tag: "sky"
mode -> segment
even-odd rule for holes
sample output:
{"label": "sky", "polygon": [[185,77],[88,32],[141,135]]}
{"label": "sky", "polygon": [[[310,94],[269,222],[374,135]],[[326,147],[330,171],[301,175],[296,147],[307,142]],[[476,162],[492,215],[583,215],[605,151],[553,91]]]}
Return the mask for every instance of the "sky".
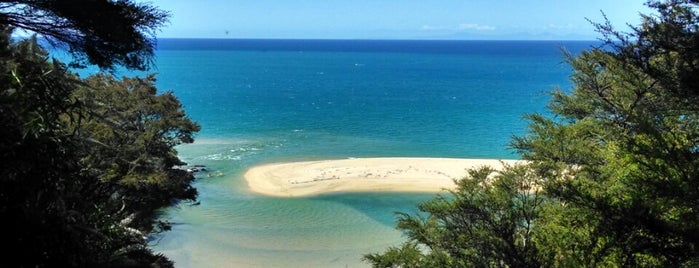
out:
{"label": "sky", "polygon": [[589,21],[602,22],[604,13],[618,30],[628,30],[627,24],[636,25],[640,23],[640,13],[647,14],[651,12],[644,4],[645,0],[229,0],[200,0],[196,1],[178,0],[162,0],[149,3],[171,13],[170,21],[157,36],[161,38],[238,38],[301,39],[444,39],[467,40],[593,40],[599,37]]}

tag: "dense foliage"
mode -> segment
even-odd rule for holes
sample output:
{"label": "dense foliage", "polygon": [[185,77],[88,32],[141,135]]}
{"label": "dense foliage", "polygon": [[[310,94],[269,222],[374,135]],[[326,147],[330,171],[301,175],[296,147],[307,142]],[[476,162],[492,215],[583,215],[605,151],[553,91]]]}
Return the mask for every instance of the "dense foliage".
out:
{"label": "dense foliage", "polygon": [[88,64],[95,64],[101,68],[112,69],[116,66],[122,66],[132,69],[144,70],[148,68],[153,57],[155,31],[167,21],[168,14],[148,4],[125,0],[73,0],[69,1],[47,0],[20,0],[12,1],[0,0],[0,25],[6,25],[36,33],[57,45],[67,48],[75,57],[74,65],[81,66]]}
{"label": "dense foliage", "polygon": [[[530,115],[529,133],[513,140],[513,145],[530,164],[526,166],[507,169],[488,183],[459,183],[459,187],[450,198],[441,197],[420,206],[427,216],[401,215],[398,226],[411,239],[400,248],[392,248],[384,253],[367,255],[366,259],[377,267],[440,267],[446,266],[505,267],[546,266],[565,267],[694,267],[699,265],[699,104],[699,31],[698,2],[689,0],[648,2],[658,13],[643,16],[643,22],[629,33],[616,32],[608,23],[596,24],[606,44],[576,56],[566,55],[573,70],[571,78],[576,87],[570,92],[559,90],[553,91],[550,109],[555,116]],[[526,194],[528,199],[541,196],[542,203],[532,208],[531,218],[512,217],[507,211],[527,211],[523,201],[506,191],[492,191],[500,187],[519,190],[520,195],[527,193],[520,181],[539,181],[542,192],[536,195]],[[532,224],[523,237],[521,228],[524,222]],[[518,179],[509,181],[502,179],[514,173]],[[484,180],[472,174],[467,180]],[[499,198],[510,202],[492,203]],[[480,213],[475,218],[473,207]]]}
{"label": "dense foliage", "polygon": [[192,176],[183,170],[171,167],[185,164],[178,159],[174,147],[180,144],[193,142],[193,135],[200,127],[188,119],[176,97],[170,91],[157,96],[154,76],[143,78],[124,78],[120,82],[108,75],[96,75],[83,80],[81,86],[73,93],[73,97],[82,105],[82,110],[70,116],[81,118],[79,122],[69,125],[71,132],[83,142],[80,153],[81,172],[88,176],[98,178],[101,183],[98,190],[111,194],[110,199],[118,199],[117,206],[126,208],[119,210],[123,217],[130,217],[142,229],[149,229],[152,209],[169,205],[172,199],[194,199],[197,191],[190,186]]}
{"label": "dense foliage", "polygon": [[[146,235],[154,229],[154,211],[178,200],[196,198],[197,192],[190,184],[194,177],[185,171],[171,168],[182,163],[176,156],[175,146],[191,142],[199,126],[187,118],[177,98],[170,92],[158,95],[154,77],[116,79],[110,75],[99,75],[82,79],[71,73],[64,64],[51,59],[35,38],[17,41],[10,38],[14,26],[22,27],[67,44],[80,61],[95,63],[108,70],[120,65],[129,68],[144,68],[152,53],[152,46],[143,39],[143,28],[158,26],[164,15],[148,6],[132,4],[128,1],[0,1],[0,133],[0,220],[0,231],[7,246],[0,254],[2,267],[76,267],[173,266],[167,258],[152,253],[147,246]],[[102,8],[93,11],[84,5]]]}
{"label": "dense foliage", "polygon": [[428,217],[413,216],[406,214],[400,214],[397,227],[405,231],[410,240],[398,248],[391,248],[383,254],[370,254],[364,257],[378,267],[495,267],[499,266],[520,267],[537,267],[542,264],[536,258],[536,245],[532,242],[533,220],[537,218],[544,208],[546,201],[540,192],[539,179],[524,166],[509,166],[502,172],[496,172],[489,168],[471,170],[468,177],[457,181],[457,188],[449,198],[440,196],[419,206],[420,211],[428,213]]}

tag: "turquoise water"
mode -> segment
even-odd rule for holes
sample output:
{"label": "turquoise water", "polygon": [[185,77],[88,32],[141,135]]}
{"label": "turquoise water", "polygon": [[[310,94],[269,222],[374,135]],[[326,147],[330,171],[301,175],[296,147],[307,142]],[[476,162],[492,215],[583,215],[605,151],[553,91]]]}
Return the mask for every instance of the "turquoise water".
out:
{"label": "turquoise water", "polygon": [[489,158],[518,158],[507,146],[512,136],[522,134],[527,126],[521,115],[528,113],[544,113],[549,91],[557,85],[567,89],[570,69],[562,62],[561,45],[573,52],[588,48],[592,42],[445,41],[186,40],[160,40],[157,56],[158,88],[173,91],[181,99],[189,116],[203,125],[195,143],[179,147],[180,156],[188,163],[205,165],[224,174],[220,177],[201,176],[194,185],[199,189],[201,205],[180,204],[164,211],[162,218],[173,223],[173,230],[152,237],[152,248],[174,260],[179,267],[367,267],[360,261],[361,255],[398,244],[404,239],[395,228],[395,211],[414,211],[416,203],[429,199],[431,194],[351,193],[292,199],[263,197],[249,192],[241,175],[250,167],[263,163],[334,158],[398,156]]}

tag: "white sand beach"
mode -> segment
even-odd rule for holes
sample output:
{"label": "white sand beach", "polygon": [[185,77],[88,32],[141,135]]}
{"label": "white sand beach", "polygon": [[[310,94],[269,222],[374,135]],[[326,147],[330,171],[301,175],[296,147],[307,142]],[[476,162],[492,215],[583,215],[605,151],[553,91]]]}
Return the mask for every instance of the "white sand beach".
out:
{"label": "white sand beach", "polygon": [[437,192],[455,188],[453,180],[465,177],[468,169],[484,166],[490,166],[496,169],[502,169],[503,163],[512,165],[522,160],[472,159],[448,158],[392,158],[360,158],[268,164],[250,168],[244,175],[251,191],[268,196],[289,197],[296,197],[309,196],[335,192],[358,192],[381,191],[410,192]]}

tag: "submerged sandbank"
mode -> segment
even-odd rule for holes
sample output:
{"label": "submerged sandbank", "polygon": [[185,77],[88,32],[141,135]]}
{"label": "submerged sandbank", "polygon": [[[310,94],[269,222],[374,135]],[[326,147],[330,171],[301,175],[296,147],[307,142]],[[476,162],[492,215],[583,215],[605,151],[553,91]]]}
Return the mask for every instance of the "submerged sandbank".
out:
{"label": "submerged sandbank", "polygon": [[284,197],[294,197],[309,196],[335,192],[357,192],[380,191],[411,192],[438,192],[454,188],[454,179],[459,179],[465,177],[468,169],[485,166],[501,169],[504,164],[512,165],[522,160],[472,159],[450,158],[360,158],[268,164],[250,168],[244,176],[251,191],[264,195]]}

